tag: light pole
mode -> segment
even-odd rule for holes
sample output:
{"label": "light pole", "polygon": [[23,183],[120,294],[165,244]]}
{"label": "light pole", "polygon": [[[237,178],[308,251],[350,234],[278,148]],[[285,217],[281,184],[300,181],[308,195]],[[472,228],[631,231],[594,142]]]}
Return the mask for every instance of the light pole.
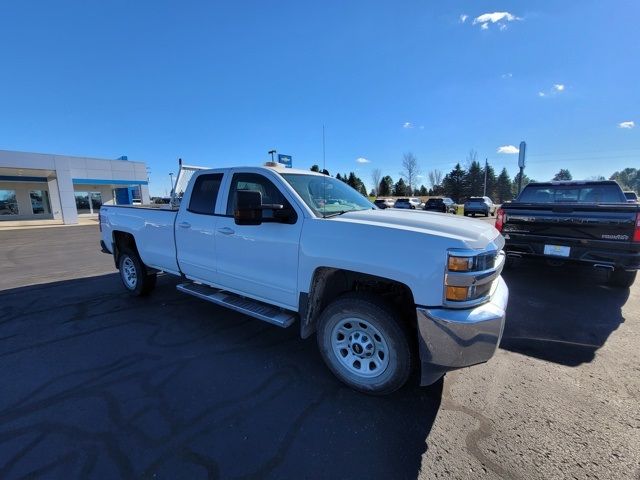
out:
{"label": "light pole", "polygon": [[275,162],[274,157],[275,152],[276,154],[276,150],[274,149],[269,151],[268,150],[268,154],[270,154],[272,159],[272,163]]}
{"label": "light pole", "polygon": [[170,195],[174,194],[173,193],[173,172],[171,172],[169,173],[170,179]]}

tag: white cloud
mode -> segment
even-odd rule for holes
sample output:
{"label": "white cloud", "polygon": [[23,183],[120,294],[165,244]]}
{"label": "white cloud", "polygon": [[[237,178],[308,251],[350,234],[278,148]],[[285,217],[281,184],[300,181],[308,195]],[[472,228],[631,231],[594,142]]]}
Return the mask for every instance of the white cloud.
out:
{"label": "white cloud", "polygon": [[623,121],[618,124],[618,127],[624,129],[631,129],[635,127],[635,122],[633,121]]}
{"label": "white cloud", "polygon": [[505,145],[497,148],[497,153],[506,154],[518,154],[520,150],[516,147],[512,145]]}
{"label": "white cloud", "polygon": [[465,23],[468,18],[468,15],[464,14],[460,15],[459,19],[460,23]]}
{"label": "white cloud", "polygon": [[370,160],[367,159],[363,157],[360,157],[356,159],[356,161],[357,163],[362,164],[370,163]]}
{"label": "white cloud", "polygon": [[412,123],[410,122],[406,122],[403,124],[403,128],[408,129],[410,129],[414,127]]}
{"label": "white cloud", "polygon": [[521,18],[516,16],[509,12],[495,12],[491,13],[485,13],[480,15],[473,20],[472,24],[475,25],[479,24],[482,30],[487,30],[490,24],[497,24],[501,30],[506,30],[508,22],[522,20]]}
{"label": "white cloud", "polygon": [[424,130],[425,127],[422,125],[420,125],[419,128],[420,130]]}
{"label": "white cloud", "polygon": [[566,85],[557,83],[552,85],[552,87],[546,90],[540,91],[538,92],[538,96],[541,97],[549,97],[560,94],[566,90]]}
{"label": "white cloud", "polygon": [[505,79],[514,77],[512,73],[505,73],[501,75],[501,78]]}

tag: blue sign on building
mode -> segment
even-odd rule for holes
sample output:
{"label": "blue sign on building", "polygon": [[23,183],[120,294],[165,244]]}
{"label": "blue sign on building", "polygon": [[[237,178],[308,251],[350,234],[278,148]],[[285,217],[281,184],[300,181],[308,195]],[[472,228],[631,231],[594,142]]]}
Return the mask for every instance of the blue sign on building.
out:
{"label": "blue sign on building", "polygon": [[286,168],[292,168],[292,156],[288,155],[280,154],[278,154],[278,163],[284,164]]}

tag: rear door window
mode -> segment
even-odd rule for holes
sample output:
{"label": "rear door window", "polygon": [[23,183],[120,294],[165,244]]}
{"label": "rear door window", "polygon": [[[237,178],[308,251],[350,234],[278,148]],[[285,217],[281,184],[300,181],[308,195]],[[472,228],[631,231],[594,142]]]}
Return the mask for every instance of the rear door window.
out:
{"label": "rear door window", "polygon": [[223,174],[204,174],[197,177],[191,195],[188,211],[192,213],[207,215],[213,215],[215,212],[215,208]]}

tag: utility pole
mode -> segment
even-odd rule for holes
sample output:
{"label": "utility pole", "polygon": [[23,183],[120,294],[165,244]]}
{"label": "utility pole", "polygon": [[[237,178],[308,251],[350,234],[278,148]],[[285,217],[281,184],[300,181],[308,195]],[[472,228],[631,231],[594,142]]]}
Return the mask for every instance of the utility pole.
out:
{"label": "utility pole", "polygon": [[275,162],[274,157],[275,152],[276,154],[276,150],[274,149],[269,151],[268,150],[268,154],[270,154],[272,159],[272,163]]}
{"label": "utility pole", "polygon": [[173,195],[173,174],[174,176],[173,172],[171,172],[169,173],[170,179],[170,195]]}
{"label": "utility pole", "polygon": [[483,197],[484,196],[486,196],[487,182],[487,172],[488,160],[489,159],[485,158],[484,181]]}

